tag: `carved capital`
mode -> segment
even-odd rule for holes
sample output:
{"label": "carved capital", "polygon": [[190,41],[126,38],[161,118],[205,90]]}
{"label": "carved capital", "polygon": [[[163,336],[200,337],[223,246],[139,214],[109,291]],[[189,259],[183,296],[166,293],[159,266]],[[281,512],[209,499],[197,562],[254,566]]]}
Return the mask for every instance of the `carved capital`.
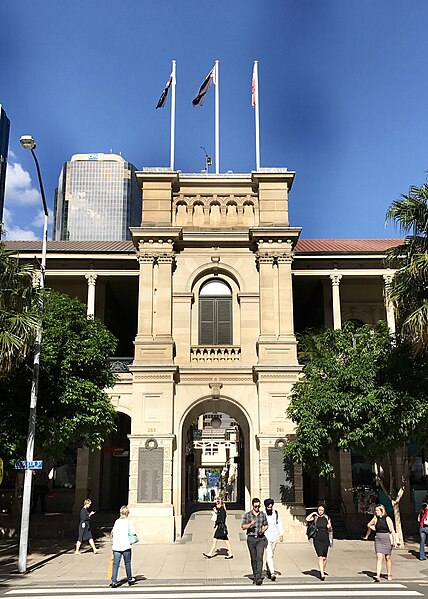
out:
{"label": "carved capital", "polygon": [[94,273],[88,273],[84,275],[86,276],[85,277],[88,282],[88,286],[94,286],[96,285],[96,281],[98,277],[98,275]]}
{"label": "carved capital", "polygon": [[150,263],[148,264],[153,264],[155,260],[155,256],[153,254],[145,252],[140,252],[140,251],[136,253],[137,261],[138,259],[139,264]]}
{"label": "carved capital", "polygon": [[389,287],[392,283],[394,276],[393,274],[384,274],[383,277],[385,287]]}
{"label": "carved capital", "polygon": [[256,255],[257,262],[260,264],[273,264],[275,259],[275,258],[271,253],[265,252],[257,252]]}
{"label": "carved capital", "polygon": [[331,274],[330,277],[332,284],[332,286],[339,286],[342,278],[342,275],[340,274]]}

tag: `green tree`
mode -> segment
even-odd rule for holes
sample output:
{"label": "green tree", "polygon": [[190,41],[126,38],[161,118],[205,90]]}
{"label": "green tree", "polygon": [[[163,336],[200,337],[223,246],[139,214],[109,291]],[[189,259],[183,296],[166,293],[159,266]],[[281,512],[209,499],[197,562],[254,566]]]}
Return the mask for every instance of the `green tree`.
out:
{"label": "green tree", "polygon": [[[327,330],[304,334],[300,340],[300,355],[305,362],[304,377],[293,388],[287,413],[296,425],[295,437],[284,448],[285,456],[316,474],[335,474],[328,457],[329,450],[354,450],[362,454],[377,466],[382,462],[387,466],[388,476],[384,476],[380,468],[376,468],[377,482],[386,493],[392,503],[398,534],[402,537],[399,503],[409,482],[409,462],[407,448],[410,439],[416,441],[416,452],[427,443],[428,400],[426,396],[427,362],[422,353],[415,357],[407,344],[391,337],[385,323],[381,321],[374,326],[368,325],[357,329],[350,323],[344,323],[342,330]],[[395,453],[401,450],[401,465],[399,478],[393,465]]]}
{"label": "green tree", "polygon": [[32,265],[22,265],[17,256],[5,250],[4,244],[0,242],[0,372],[10,372],[32,351],[38,320],[37,297],[39,292],[33,287],[32,282],[33,269]]}
{"label": "green tree", "polygon": [[[70,448],[85,447],[93,448],[100,447],[107,434],[115,428],[115,411],[105,390],[113,386],[115,378],[109,368],[108,359],[114,353],[117,341],[100,320],[87,318],[85,305],[76,299],[52,292],[45,300],[36,429],[36,450],[46,456],[58,459]],[[27,361],[10,373],[0,375],[0,446],[5,448],[6,457],[13,459],[22,457],[26,441],[31,379],[31,361]]]}
{"label": "green tree", "polygon": [[388,262],[398,267],[388,293],[391,300],[395,307],[402,326],[402,332],[410,341],[417,351],[428,348],[428,204],[428,185],[424,184],[419,187],[412,186],[408,194],[402,195],[400,199],[393,202],[387,212],[387,220],[392,220],[406,236],[405,243],[389,250],[387,258]]}

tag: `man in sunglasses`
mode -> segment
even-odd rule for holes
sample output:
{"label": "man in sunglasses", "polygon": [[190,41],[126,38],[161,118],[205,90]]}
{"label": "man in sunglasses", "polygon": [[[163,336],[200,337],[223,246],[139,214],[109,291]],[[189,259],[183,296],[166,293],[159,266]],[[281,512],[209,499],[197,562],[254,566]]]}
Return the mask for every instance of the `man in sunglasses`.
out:
{"label": "man in sunglasses", "polygon": [[261,501],[257,498],[253,498],[252,503],[252,510],[244,514],[242,521],[241,528],[246,531],[247,537],[247,545],[249,550],[252,569],[253,571],[253,584],[261,585],[263,581],[262,571],[263,567],[263,557],[265,548],[267,544],[267,540],[264,533],[268,528],[268,523],[265,512],[260,511]]}

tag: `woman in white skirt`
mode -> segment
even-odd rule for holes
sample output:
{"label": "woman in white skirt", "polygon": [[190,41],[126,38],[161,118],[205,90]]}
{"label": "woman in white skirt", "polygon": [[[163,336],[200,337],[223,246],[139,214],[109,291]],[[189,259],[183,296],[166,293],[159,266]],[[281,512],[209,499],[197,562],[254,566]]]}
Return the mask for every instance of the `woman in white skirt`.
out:
{"label": "woman in white skirt", "polygon": [[392,520],[387,514],[385,507],[380,503],[375,509],[375,514],[371,521],[368,523],[368,527],[375,532],[376,573],[374,578],[374,582],[380,582],[383,558],[385,557],[388,582],[392,580],[392,562],[391,558],[392,548],[397,546],[397,539],[396,534]]}

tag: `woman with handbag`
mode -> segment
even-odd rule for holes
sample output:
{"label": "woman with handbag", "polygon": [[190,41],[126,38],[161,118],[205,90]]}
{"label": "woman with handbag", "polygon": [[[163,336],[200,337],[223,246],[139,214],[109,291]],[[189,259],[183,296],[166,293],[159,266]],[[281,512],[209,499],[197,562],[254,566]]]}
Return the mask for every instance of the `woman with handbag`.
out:
{"label": "woman with handbag", "polygon": [[112,531],[112,533],[113,568],[111,582],[109,586],[115,588],[119,586],[118,579],[117,581],[119,566],[123,556],[127,579],[129,587],[137,583],[136,579],[132,576],[131,563],[131,545],[139,541],[132,521],[128,517],[130,512],[127,505],[120,507],[120,517],[115,521]]}
{"label": "woman with handbag", "polygon": [[320,504],[318,507],[316,512],[313,512],[305,518],[308,523],[315,522],[315,529],[312,537],[313,539],[314,547],[317,555],[320,575],[320,580],[325,581],[325,572],[328,552],[330,545],[330,539],[333,531],[331,521],[327,514],[325,512],[325,508],[324,504]]}
{"label": "woman with handbag", "polygon": [[228,554],[225,559],[232,559],[233,555],[230,543],[228,539],[228,530],[226,524],[226,520],[227,514],[225,505],[221,497],[217,497],[213,511],[212,521],[216,521],[214,525],[215,529],[213,541],[210,551],[202,554],[208,559],[212,558],[217,545],[217,540],[224,540],[228,551]]}
{"label": "woman with handbag", "polygon": [[374,582],[380,582],[381,571],[383,558],[385,557],[387,574],[388,581],[392,580],[392,562],[391,558],[392,548],[397,546],[397,539],[392,520],[387,514],[385,507],[381,504],[378,504],[375,509],[375,514],[371,521],[368,523],[368,527],[375,532],[376,573],[374,578]]}

